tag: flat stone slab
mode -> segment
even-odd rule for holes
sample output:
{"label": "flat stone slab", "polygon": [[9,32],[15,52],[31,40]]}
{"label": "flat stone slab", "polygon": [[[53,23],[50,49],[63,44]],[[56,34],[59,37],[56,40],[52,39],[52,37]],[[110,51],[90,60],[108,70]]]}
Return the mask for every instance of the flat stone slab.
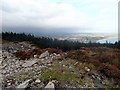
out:
{"label": "flat stone slab", "polygon": [[41,54],[39,58],[43,58],[49,56],[49,52],[47,51],[45,51],[45,52]]}
{"label": "flat stone slab", "polygon": [[24,90],[23,89],[27,88],[28,85],[31,80],[30,78],[29,80],[27,80],[16,87],[16,88],[20,89]]}
{"label": "flat stone slab", "polygon": [[24,67],[29,67],[33,65],[39,61],[37,60],[29,60],[31,61],[27,61],[23,64],[21,65]]}
{"label": "flat stone slab", "polygon": [[48,89],[55,90],[55,86],[53,82],[49,82],[45,87],[45,89]]}

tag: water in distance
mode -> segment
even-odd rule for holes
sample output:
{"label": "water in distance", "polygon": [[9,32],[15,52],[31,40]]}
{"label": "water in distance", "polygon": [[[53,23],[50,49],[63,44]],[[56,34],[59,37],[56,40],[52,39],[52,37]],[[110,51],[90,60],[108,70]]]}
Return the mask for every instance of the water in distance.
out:
{"label": "water in distance", "polygon": [[102,43],[107,43],[105,42],[109,43],[113,43],[118,42],[118,38],[105,38],[107,39],[102,39],[97,41],[97,42]]}

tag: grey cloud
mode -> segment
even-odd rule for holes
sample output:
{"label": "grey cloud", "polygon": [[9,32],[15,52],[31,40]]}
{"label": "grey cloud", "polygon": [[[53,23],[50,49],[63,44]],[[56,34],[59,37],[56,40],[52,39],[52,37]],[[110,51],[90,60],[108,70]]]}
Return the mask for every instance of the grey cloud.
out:
{"label": "grey cloud", "polygon": [[[101,2],[100,4],[97,0],[93,2],[94,3],[90,6],[87,4],[88,0],[87,1],[81,0],[78,2],[76,1],[78,4],[83,3],[85,3],[84,8],[80,7],[80,8],[73,4],[75,1],[73,0],[72,2],[69,0],[71,3],[69,3],[65,1],[61,3],[61,1],[59,2],[55,0],[56,1],[52,2],[49,0],[13,0],[13,2],[9,0],[3,0],[3,5],[4,6],[0,7],[0,11],[2,10],[4,15],[3,16],[2,18],[4,26],[3,29],[7,31],[24,32],[35,33],[40,32],[38,33],[48,34],[73,33],[81,32],[81,33],[86,31],[87,32],[111,32],[115,32],[117,27],[117,23],[116,13],[117,15],[116,7],[111,7],[112,3],[113,5],[112,1],[114,2],[114,0],[107,0],[104,3],[104,0],[100,0]],[[91,12],[89,9],[89,7],[92,11],[96,8],[99,8],[97,7],[101,7],[100,12],[101,10],[101,14],[95,14],[95,12]],[[104,6],[107,4],[108,8],[107,6],[105,10],[104,7]],[[54,28],[47,27],[50,26]],[[91,13],[93,14],[89,14],[89,12]],[[87,11],[87,15],[86,13]]]}
{"label": "grey cloud", "polygon": [[[6,27],[4,25],[2,31],[4,32],[7,31],[11,31],[9,32],[13,31],[12,32],[24,33],[22,32],[27,33],[31,33],[37,35],[42,35],[46,36],[44,35],[48,36],[49,34],[49,36],[56,35],[66,34],[77,33],[78,29],[79,28],[71,28],[67,27],[63,28],[49,28],[51,27],[44,28],[40,27],[42,28],[30,27]],[[84,32],[85,30],[85,28],[81,28],[81,32]]]}
{"label": "grey cloud", "polygon": [[2,7],[0,8],[1,10],[9,13],[18,12],[19,10],[18,9],[13,7],[6,3],[3,3]]}

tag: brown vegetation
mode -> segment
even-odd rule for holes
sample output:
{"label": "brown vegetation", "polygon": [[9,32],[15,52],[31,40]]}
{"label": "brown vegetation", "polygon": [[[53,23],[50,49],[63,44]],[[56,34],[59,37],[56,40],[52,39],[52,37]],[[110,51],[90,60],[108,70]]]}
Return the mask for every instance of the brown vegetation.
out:
{"label": "brown vegetation", "polygon": [[119,49],[115,49],[105,48],[105,47],[103,48],[99,47],[101,48],[97,47],[93,47],[91,48],[82,48],[76,51],[74,51],[68,52],[67,58],[68,57],[74,59],[80,62],[89,63],[94,64],[92,65],[96,66],[96,70],[97,68],[99,72],[105,75],[110,78],[112,78],[117,82],[115,83],[120,85],[120,51]]}
{"label": "brown vegetation", "polygon": [[46,51],[48,51],[50,53],[58,53],[56,54],[61,53],[62,53],[62,51],[58,49],[52,48],[48,48],[44,49],[34,49],[30,51],[25,51],[27,52],[23,51],[20,51],[15,53],[15,56],[18,57],[23,60],[32,58],[33,57],[35,56],[33,55],[38,55],[38,56],[42,53]]}

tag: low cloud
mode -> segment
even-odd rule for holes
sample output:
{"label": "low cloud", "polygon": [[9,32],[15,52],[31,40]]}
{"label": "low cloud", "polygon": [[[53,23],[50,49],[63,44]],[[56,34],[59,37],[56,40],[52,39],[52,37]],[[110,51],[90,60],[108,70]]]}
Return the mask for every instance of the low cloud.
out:
{"label": "low cloud", "polygon": [[[37,32],[53,32],[56,30],[54,29],[59,30],[55,32],[65,32],[65,28],[68,32],[98,32],[113,33],[118,31],[118,14],[117,10],[118,6],[118,0],[65,0],[67,1],[59,0],[2,0],[2,8],[0,8],[0,13],[1,11],[3,16],[2,19],[3,20],[2,24],[5,30],[5,27],[13,27],[17,29],[16,30],[21,28],[28,27],[28,28],[31,27],[35,29],[36,29]],[[11,30],[8,28],[7,28],[7,30]],[[21,31],[23,30],[24,32],[23,28]],[[46,28],[47,26],[47,30]]]}

